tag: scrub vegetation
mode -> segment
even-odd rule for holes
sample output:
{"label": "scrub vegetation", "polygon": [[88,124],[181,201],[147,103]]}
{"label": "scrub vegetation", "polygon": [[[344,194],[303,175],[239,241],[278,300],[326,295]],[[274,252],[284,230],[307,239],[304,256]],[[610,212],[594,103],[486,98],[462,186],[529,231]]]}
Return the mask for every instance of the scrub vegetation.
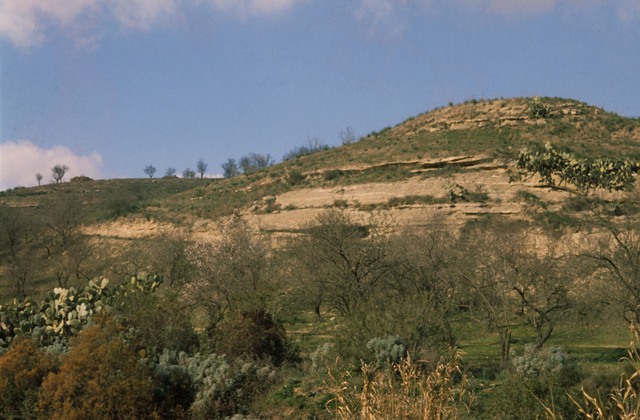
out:
{"label": "scrub vegetation", "polygon": [[[0,192],[0,418],[141,418],[202,419],[234,417],[377,419],[400,418],[634,418],[638,416],[638,330],[640,323],[640,200],[634,190],[640,121],[619,117],[574,101],[550,98],[469,102],[429,112],[337,148],[294,149],[285,163],[229,173],[227,179],[174,178],[69,182]],[[304,223],[276,233],[256,227],[249,218],[299,212],[293,204],[281,209],[277,195],[311,187],[333,189],[384,182],[395,184],[409,180],[442,183],[440,196],[397,194],[374,205],[356,203],[347,196],[319,209]],[[465,187],[452,178],[470,161],[429,159],[482,154],[473,164],[510,171],[514,179],[537,177],[530,187],[518,183],[512,204],[520,206],[520,213],[476,213],[453,224],[443,222],[446,213],[461,206],[483,207],[498,203],[491,183]],[[118,224],[166,223],[171,229],[122,239],[114,233]],[[404,225],[388,216],[391,211],[427,208],[419,224]],[[93,233],[92,227],[109,222],[113,236]],[[552,200],[534,188],[546,188],[561,197]]]}

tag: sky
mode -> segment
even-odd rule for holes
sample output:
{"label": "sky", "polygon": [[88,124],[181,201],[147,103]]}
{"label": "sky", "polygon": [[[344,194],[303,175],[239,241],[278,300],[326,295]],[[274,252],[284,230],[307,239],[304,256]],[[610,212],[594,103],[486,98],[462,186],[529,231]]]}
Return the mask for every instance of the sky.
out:
{"label": "sky", "polygon": [[51,167],[62,163],[70,168],[66,178],[83,175],[96,179],[145,177],[144,168],[153,164],[161,177],[170,166],[180,173],[202,159],[208,163],[207,176],[219,176],[222,162],[252,153],[269,154],[277,160],[293,148],[317,141],[331,145],[340,145],[340,133],[350,127],[360,137],[437,107],[472,99],[531,96],[556,96],[581,100],[625,116],[640,117],[640,0],[0,0],[0,189],[37,185],[35,173],[42,173],[44,182],[51,182]]}

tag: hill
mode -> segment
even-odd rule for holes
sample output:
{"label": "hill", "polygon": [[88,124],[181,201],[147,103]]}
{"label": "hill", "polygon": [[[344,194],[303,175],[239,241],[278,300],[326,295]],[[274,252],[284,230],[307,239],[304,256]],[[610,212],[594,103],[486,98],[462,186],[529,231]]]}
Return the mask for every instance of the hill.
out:
{"label": "hill", "polygon": [[[163,418],[216,418],[241,413],[267,418],[334,418],[375,399],[395,410],[398,395],[383,383],[411,390],[404,400],[422,404],[435,395],[417,382],[444,384],[456,397],[445,397],[445,410],[466,411],[469,418],[532,418],[552,414],[568,419],[578,416],[575,400],[598,402],[610,394],[637,401],[635,389],[618,390],[628,328],[640,322],[638,273],[640,269],[640,204],[631,182],[640,170],[640,120],[622,117],[573,100],[552,98],[522,98],[469,102],[430,111],[337,148],[320,148],[270,167],[225,179],[138,179],[92,180],[81,177],[64,183],[0,192],[0,368],[8,378],[32,367],[17,363],[27,353],[42,360],[38,347],[50,349],[57,361],[43,362],[41,379],[30,385],[31,396],[40,392],[39,409],[55,402],[51,397],[54,363],[62,365],[58,373],[84,380],[86,371],[110,378],[130,370],[132,385],[146,376],[148,401],[141,408]],[[141,356],[149,370],[138,372],[103,360],[129,360],[138,367]],[[630,350],[634,378],[638,375],[637,343]],[[118,346],[103,346],[103,336],[118,338]],[[381,389],[382,394],[358,395],[358,389]],[[119,402],[131,393],[118,393],[107,400]],[[0,408],[17,404],[12,398],[0,402]],[[33,344],[15,339],[20,336],[32,337]],[[379,418],[403,417],[390,411]],[[104,354],[87,362],[85,354]],[[87,395],[104,395],[102,387]],[[469,401],[459,399],[469,390]]]}
{"label": "hill", "polygon": [[[173,232],[200,239],[217,236],[218,223],[233,214],[239,214],[259,230],[272,236],[275,242],[296,232],[325,209],[335,207],[347,209],[363,221],[373,212],[382,214],[396,226],[425,225],[437,217],[439,222],[458,226],[470,219],[489,214],[498,214],[514,218],[547,217],[560,209],[576,195],[571,190],[546,188],[535,179],[519,180],[515,166],[516,155],[523,148],[533,148],[548,143],[581,157],[617,157],[640,158],[640,119],[626,118],[575,100],[556,98],[516,98],[466,102],[433,110],[368,135],[352,143],[288,160],[263,170],[226,179],[137,179],[85,180],[0,192],[0,205],[21,209],[22,213],[36,217],[59,200],[76,203],[83,232],[95,240],[112,243],[152,238]],[[596,197],[609,200],[627,200],[626,193],[607,193],[598,191]]]}
{"label": "hill", "polygon": [[[161,223],[168,223],[201,233],[210,228],[210,222],[238,211],[267,230],[294,230],[323,208],[334,205],[359,210],[391,210],[404,224],[423,217],[418,210],[463,215],[491,212],[518,214],[523,210],[516,197],[522,190],[542,195],[544,200],[564,200],[566,193],[544,191],[535,183],[510,182],[515,156],[522,148],[548,143],[583,157],[640,157],[640,120],[623,117],[574,100],[554,98],[518,98],[467,102],[426,112],[397,125],[370,134],[357,142],[293,159],[254,173],[223,180],[143,179],[80,182],[9,191],[0,194],[0,203],[13,206],[41,206],[52,196],[64,194],[82,201],[88,208],[86,221],[93,225],[92,232],[107,234],[110,228],[109,220],[127,215],[127,220],[137,225],[139,217]],[[475,194],[474,202],[458,203],[454,211],[447,205],[448,188],[457,185]]]}

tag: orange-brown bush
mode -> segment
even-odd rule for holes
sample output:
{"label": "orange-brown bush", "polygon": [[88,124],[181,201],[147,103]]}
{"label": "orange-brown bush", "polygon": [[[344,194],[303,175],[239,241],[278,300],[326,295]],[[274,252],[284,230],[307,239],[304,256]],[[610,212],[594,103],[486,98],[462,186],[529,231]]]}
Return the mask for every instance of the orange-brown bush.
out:
{"label": "orange-brown bush", "polygon": [[42,351],[34,341],[24,339],[15,341],[7,352],[0,357],[0,416],[8,418],[35,418],[40,385],[47,374],[55,369],[57,362],[54,357]]}
{"label": "orange-brown bush", "polygon": [[149,418],[154,415],[152,401],[153,391],[149,378],[151,373],[139,361],[133,350],[127,346],[120,336],[121,327],[109,320],[101,319],[96,325],[86,329],[72,341],[72,346],[69,354],[62,364],[58,373],[50,373],[43,383],[39,398],[39,410],[43,416],[53,419],[120,419]]}

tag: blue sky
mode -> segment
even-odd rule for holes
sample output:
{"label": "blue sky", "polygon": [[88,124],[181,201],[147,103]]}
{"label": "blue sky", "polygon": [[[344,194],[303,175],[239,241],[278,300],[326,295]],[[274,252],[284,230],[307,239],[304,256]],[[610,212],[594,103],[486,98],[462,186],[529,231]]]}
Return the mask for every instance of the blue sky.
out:
{"label": "blue sky", "polygon": [[627,116],[640,117],[640,0],[160,0],[0,0],[0,189],[36,185],[35,172],[41,172],[48,183],[52,166],[60,162],[70,167],[69,176],[86,175],[96,178],[143,177],[145,165],[153,164],[161,176],[167,168],[194,168],[200,157],[209,163],[209,177],[220,173],[223,161],[253,152],[270,154],[278,160],[289,150],[315,139],[337,146],[340,132],[349,127],[362,136],[433,108],[470,99],[542,95],[575,98]]}

